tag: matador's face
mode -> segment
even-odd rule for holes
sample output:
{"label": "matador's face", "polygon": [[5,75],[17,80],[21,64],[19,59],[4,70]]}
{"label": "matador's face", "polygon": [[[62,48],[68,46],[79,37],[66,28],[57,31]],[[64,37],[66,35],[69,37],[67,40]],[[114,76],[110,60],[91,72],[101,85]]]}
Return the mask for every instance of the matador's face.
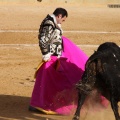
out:
{"label": "matador's face", "polygon": [[61,23],[65,21],[67,17],[65,15],[63,18],[61,14],[60,13],[57,17],[56,15],[57,24],[63,24]]}

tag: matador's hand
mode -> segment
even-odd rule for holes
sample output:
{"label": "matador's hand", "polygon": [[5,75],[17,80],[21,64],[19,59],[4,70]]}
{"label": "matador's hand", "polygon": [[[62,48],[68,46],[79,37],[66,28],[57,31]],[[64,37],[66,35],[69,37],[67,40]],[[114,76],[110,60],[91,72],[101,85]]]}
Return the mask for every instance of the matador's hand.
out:
{"label": "matador's hand", "polygon": [[42,61],[46,62],[51,60],[51,54],[49,53],[42,56]]}

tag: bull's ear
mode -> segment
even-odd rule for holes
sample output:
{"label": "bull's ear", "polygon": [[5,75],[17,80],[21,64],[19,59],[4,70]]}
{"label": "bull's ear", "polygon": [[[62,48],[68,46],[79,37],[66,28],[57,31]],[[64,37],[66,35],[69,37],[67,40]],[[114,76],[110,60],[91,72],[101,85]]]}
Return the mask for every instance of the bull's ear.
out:
{"label": "bull's ear", "polygon": [[97,62],[97,71],[102,72],[102,64],[101,59],[98,59]]}

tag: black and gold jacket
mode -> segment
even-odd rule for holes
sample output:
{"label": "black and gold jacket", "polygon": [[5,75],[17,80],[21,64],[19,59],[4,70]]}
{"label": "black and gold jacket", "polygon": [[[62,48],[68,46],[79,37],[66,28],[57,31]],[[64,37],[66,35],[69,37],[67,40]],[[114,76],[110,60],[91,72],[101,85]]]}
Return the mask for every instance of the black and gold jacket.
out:
{"label": "black and gold jacket", "polygon": [[51,55],[60,56],[63,48],[62,43],[62,36],[61,38],[62,34],[62,31],[59,26],[54,22],[56,22],[53,17],[52,17],[49,15],[47,15],[47,16],[43,21],[40,26],[38,38],[39,40],[39,44],[41,51],[43,55],[49,54]]}

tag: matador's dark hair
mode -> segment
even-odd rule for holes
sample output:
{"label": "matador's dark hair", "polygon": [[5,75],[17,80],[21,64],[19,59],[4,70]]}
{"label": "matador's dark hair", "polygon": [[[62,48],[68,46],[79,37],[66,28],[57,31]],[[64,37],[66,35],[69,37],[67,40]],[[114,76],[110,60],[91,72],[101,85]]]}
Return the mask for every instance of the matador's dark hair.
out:
{"label": "matador's dark hair", "polygon": [[53,13],[55,16],[59,16],[57,15],[62,14],[62,18],[63,17],[65,16],[68,17],[68,13],[67,10],[66,10],[63,8],[56,8],[54,12]]}

